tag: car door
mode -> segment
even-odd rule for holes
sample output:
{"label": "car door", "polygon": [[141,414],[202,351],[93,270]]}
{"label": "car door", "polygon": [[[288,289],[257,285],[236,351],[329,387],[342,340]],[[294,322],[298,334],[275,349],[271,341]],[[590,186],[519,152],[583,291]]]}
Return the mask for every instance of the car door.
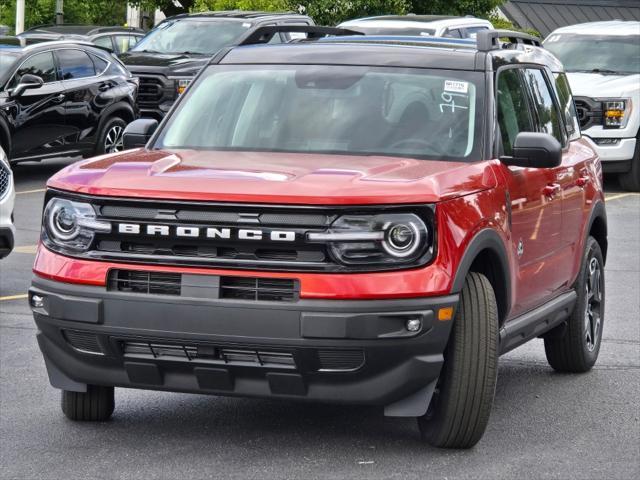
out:
{"label": "car door", "polygon": [[[557,174],[554,169],[534,168],[526,168],[501,164],[501,169],[507,188],[507,208],[510,212],[511,224],[511,250],[510,255],[517,280],[514,293],[512,314],[517,315],[536,307],[553,297],[561,286],[557,279],[556,265],[562,248],[561,235],[561,202],[560,193],[555,186]],[[519,132],[537,132],[536,119],[532,106],[532,100],[527,88],[523,69],[506,67],[499,70],[496,81],[496,98],[499,138],[502,155],[511,156],[515,139]]]}
{"label": "car door", "polygon": [[68,130],[68,134],[65,140],[68,144],[85,151],[93,150],[93,137],[96,133],[100,117],[100,113],[105,106],[104,102],[99,96],[102,90],[108,90],[109,86],[96,72],[96,67],[89,53],[79,48],[57,49],[55,53],[59,68],[59,74],[64,87],[65,99],[64,105]]}
{"label": "car door", "polygon": [[576,246],[575,239],[581,237],[575,233],[580,231],[585,203],[584,191],[578,184],[577,177],[589,178],[585,170],[584,158],[578,145],[569,141],[564,119],[555,91],[553,74],[547,69],[539,68],[526,68],[524,72],[526,84],[533,100],[537,131],[549,134],[556,138],[563,148],[561,164],[552,170],[554,175],[554,187],[561,202],[562,227],[560,233],[560,254],[555,265],[556,269],[554,276],[557,282],[566,287],[573,276],[572,271],[575,264],[572,250]]}
{"label": "car door", "polygon": [[[64,138],[67,132],[65,118],[63,86],[58,77],[55,66],[54,57],[51,51],[46,51],[29,55],[19,66],[8,84],[10,99],[5,105],[5,113],[13,128],[11,155],[13,159],[33,157],[39,158],[65,151]],[[20,82],[21,77],[26,74],[36,75],[44,81],[42,87],[24,90],[19,96],[14,96],[11,92]]]}

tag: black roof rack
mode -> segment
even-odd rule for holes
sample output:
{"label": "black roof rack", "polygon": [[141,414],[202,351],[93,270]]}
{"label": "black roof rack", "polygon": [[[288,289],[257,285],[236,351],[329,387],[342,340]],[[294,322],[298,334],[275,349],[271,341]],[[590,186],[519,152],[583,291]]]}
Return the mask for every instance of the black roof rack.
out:
{"label": "black roof rack", "polygon": [[320,26],[302,25],[277,25],[273,26],[267,26],[259,27],[249,33],[237,46],[261,44],[268,43],[276,33],[307,33],[307,39],[316,39],[331,35],[334,36],[344,36],[363,35],[363,33],[341,28]]}
{"label": "black roof rack", "polygon": [[525,45],[538,47],[542,47],[541,39],[525,33],[507,30],[485,30],[477,32],[476,40],[477,42],[477,49],[480,51],[486,52],[503,48],[499,38],[507,38],[511,44],[519,45]]}

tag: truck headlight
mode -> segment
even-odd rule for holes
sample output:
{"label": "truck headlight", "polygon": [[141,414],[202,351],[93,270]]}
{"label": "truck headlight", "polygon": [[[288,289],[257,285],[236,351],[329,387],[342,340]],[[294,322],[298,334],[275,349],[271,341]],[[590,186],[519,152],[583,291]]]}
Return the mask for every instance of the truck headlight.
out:
{"label": "truck headlight", "polygon": [[624,128],[626,125],[630,116],[631,110],[631,99],[606,99],[602,101],[603,117],[603,124],[604,128]]}
{"label": "truck headlight", "polygon": [[110,233],[111,229],[111,223],[96,220],[96,213],[90,204],[72,201],[60,198],[52,198],[48,203],[45,209],[43,223],[42,240],[45,245],[54,250],[61,251],[82,252],[88,250],[94,238],[96,232]]}
{"label": "truck headlight", "polygon": [[423,263],[429,260],[433,252],[433,232],[421,217],[412,213],[385,213],[377,215],[344,215],[335,220],[327,232],[317,233],[307,233],[308,242],[327,243],[330,251],[337,261],[345,265],[379,265]]}
{"label": "truck headlight", "polygon": [[184,78],[174,78],[174,81],[177,95],[181,95],[186,89],[192,81],[194,79],[191,77],[186,77]]}

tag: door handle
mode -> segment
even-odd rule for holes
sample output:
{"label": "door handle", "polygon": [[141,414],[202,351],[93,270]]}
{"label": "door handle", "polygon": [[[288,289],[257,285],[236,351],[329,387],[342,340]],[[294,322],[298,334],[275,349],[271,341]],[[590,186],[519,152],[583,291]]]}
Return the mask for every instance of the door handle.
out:
{"label": "door handle", "polygon": [[585,175],[580,177],[576,180],[576,185],[579,187],[583,187],[590,182],[590,177]]}
{"label": "door handle", "polygon": [[561,191],[561,187],[558,183],[553,183],[548,185],[543,188],[543,193],[546,197],[550,198],[554,198]]}
{"label": "door handle", "polygon": [[98,89],[100,92],[104,92],[110,89],[112,87],[108,84],[101,84],[98,88]]}

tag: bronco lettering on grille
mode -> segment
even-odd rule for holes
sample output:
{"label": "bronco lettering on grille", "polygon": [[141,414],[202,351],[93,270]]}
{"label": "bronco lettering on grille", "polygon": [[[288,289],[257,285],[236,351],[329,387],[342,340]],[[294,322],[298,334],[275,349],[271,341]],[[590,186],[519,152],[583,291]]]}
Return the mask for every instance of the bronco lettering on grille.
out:
{"label": "bronco lettering on grille", "polygon": [[229,240],[233,239],[255,241],[266,239],[279,242],[292,242],[296,241],[296,232],[287,230],[268,230],[225,227],[203,227],[159,225],[155,224],[143,225],[131,223],[118,223],[118,233],[124,234],[184,238],[201,238]]}

